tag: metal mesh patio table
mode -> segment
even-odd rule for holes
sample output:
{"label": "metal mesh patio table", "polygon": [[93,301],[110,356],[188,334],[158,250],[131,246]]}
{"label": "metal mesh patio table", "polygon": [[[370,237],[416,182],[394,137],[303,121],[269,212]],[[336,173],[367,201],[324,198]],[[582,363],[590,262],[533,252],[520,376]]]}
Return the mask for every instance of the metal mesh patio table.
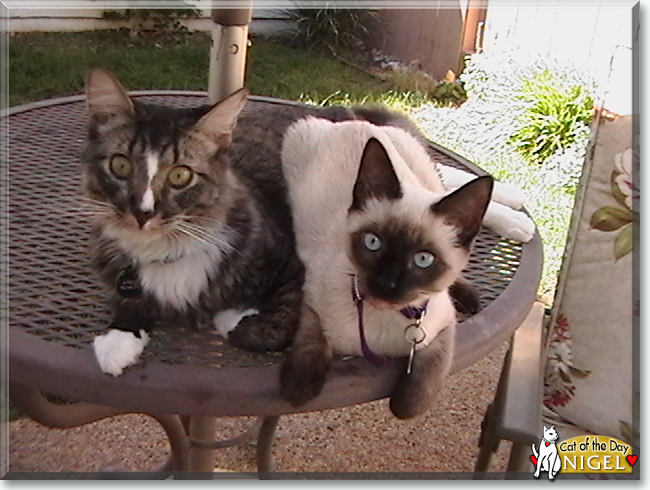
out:
{"label": "metal mesh patio table", "polygon": [[[300,411],[315,411],[367,402],[388,396],[404,362],[397,359],[378,369],[361,358],[336,358],[322,395],[297,409],[279,396],[279,367],[283,354],[255,354],[233,348],[213,330],[188,330],[181,327],[155,331],[141,361],[117,378],[100,372],[91,347],[92,339],[106,329],[111,320],[104,289],[90,268],[87,246],[91,223],[74,210],[80,191],[80,154],[85,136],[85,102],[82,95],[45,101],[14,108],[2,118],[7,144],[4,187],[8,200],[8,255],[9,377],[12,397],[31,418],[50,426],[69,427],[119,413],[140,412],[154,416],[165,428],[172,444],[172,455],[165,469],[179,471],[210,469],[210,449],[241,441],[249,435],[258,435],[258,468],[263,472],[272,470],[271,451],[274,428],[280,415]],[[534,300],[541,271],[541,245],[538,235],[525,245],[501,238],[483,227],[477,238],[465,276],[481,291],[482,310],[476,315],[462,319],[458,326],[453,371],[460,370],[476,362],[507,340],[526,316]],[[199,442],[208,441],[216,416],[260,416],[259,422],[243,437],[219,443]],[[208,102],[205,92],[132,92],[139,99],[179,106],[192,106]],[[478,174],[485,173],[459,156],[431,142],[429,149],[433,160]],[[247,110],[273,105],[279,110],[295,105],[291,102],[252,96]],[[75,405],[54,405],[42,397],[41,392],[80,402]]]}

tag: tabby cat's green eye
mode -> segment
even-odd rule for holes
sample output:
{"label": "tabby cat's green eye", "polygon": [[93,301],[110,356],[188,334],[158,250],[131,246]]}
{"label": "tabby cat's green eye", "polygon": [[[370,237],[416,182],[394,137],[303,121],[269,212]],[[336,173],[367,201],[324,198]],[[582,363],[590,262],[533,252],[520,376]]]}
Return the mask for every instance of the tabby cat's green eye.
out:
{"label": "tabby cat's green eye", "polygon": [[133,172],[133,164],[128,158],[123,155],[114,155],[110,161],[109,168],[113,175],[121,179],[125,180],[130,178]]}
{"label": "tabby cat's green eye", "polygon": [[175,188],[181,188],[185,187],[191,183],[194,172],[187,166],[178,166],[171,169],[168,175],[168,180],[171,186]]}

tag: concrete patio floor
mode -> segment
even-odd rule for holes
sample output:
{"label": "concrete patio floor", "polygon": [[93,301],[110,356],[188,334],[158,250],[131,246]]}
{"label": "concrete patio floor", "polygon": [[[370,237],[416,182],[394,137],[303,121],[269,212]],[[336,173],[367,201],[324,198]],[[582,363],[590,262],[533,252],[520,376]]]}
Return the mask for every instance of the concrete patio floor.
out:
{"label": "concrete patio floor", "polygon": [[[330,411],[285,416],[281,418],[274,445],[275,470],[285,472],[472,472],[478,450],[477,446],[483,414],[494,393],[507,346],[502,347],[471,367],[450,377],[437,407],[424,416],[410,421],[400,421],[390,414],[386,400]],[[155,421],[143,415],[126,415],[72,429],[48,429],[28,419],[17,420],[9,423],[9,469],[13,472],[93,472],[118,467],[143,470],[150,470],[165,462],[168,447],[164,433]],[[217,451],[215,468],[249,472],[254,471],[256,447],[251,443]],[[251,420],[240,419],[225,419],[217,438],[227,438],[238,434]],[[491,464],[490,471],[498,472],[505,471],[510,445],[503,442]]]}

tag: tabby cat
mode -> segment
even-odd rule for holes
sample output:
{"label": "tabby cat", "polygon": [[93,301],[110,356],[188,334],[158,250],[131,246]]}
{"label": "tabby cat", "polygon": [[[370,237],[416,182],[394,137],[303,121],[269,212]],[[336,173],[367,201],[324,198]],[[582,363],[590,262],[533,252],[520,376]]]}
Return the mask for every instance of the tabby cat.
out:
{"label": "tabby cat", "polygon": [[332,354],[363,355],[370,361],[381,363],[380,356],[411,357],[391,396],[390,409],[399,418],[415,417],[431,406],[451,365],[456,317],[449,291],[467,263],[472,242],[480,227],[491,197],[493,184],[492,177],[479,177],[449,194],[435,170],[435,166],[419,141],[406,131],[393,127],[379,127],[363,121],[334,122],[308,117],[290,127],[284,139],[282,157],[293,212],[298,252],[306,267],[305,296],[300,328],[280,372],[282,395],[297,407],[319,394],[326,379]]}
{"label": "tabby cat", "polygon": [[[198,327],[216,325],[235,346],[256,351],[281,350],[291,342],[298,323],[305,270],[295,252],[291,217],[286,198],[286,189],[279,162],[280,135],[276,129],[248,128],[248,138],[233,136],[233,130],[246,102],[247,92],[242,89],[216,105],[184,109],[147,104],[131,99],[113,76],[99,68],[89,72],[86,86],[89,118],[87,143],[82,157],[85,204],[95,212],[91,244],[93,262],[113,294],[114,320],[107,333],[94,338],[94,350],[102,371],[116,376],[137,360],[148,341],[151,329],[164,324]],[[258,146],[251,145],[252,138],[257,138]]]}

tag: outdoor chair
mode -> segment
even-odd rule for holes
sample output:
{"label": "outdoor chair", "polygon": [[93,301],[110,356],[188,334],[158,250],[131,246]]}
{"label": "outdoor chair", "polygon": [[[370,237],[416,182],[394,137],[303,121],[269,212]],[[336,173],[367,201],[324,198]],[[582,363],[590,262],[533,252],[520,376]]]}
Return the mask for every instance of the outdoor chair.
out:
{"label": "outdoor chair", "polygon": [[561,440],[589,434],[613,437],[631,445],[636,454],[639,442],[639,307],[638,291],[639,253],[638,174],[640,166],[638,116],[620,116],[599,110],[594,123],[590,146],[583,169],[555,299],[550,314],[545,315],[543,304],[535,303],[533,319],[517,331],[505,362],[496,395],[486,414],[480,443],[481,449],[476,464],[477,476],[488,470],[491,454],[503,439],[513,441],[508,470],[513,478],[532,477],[531,444],[539,444],[543,426],[555,426]]}

